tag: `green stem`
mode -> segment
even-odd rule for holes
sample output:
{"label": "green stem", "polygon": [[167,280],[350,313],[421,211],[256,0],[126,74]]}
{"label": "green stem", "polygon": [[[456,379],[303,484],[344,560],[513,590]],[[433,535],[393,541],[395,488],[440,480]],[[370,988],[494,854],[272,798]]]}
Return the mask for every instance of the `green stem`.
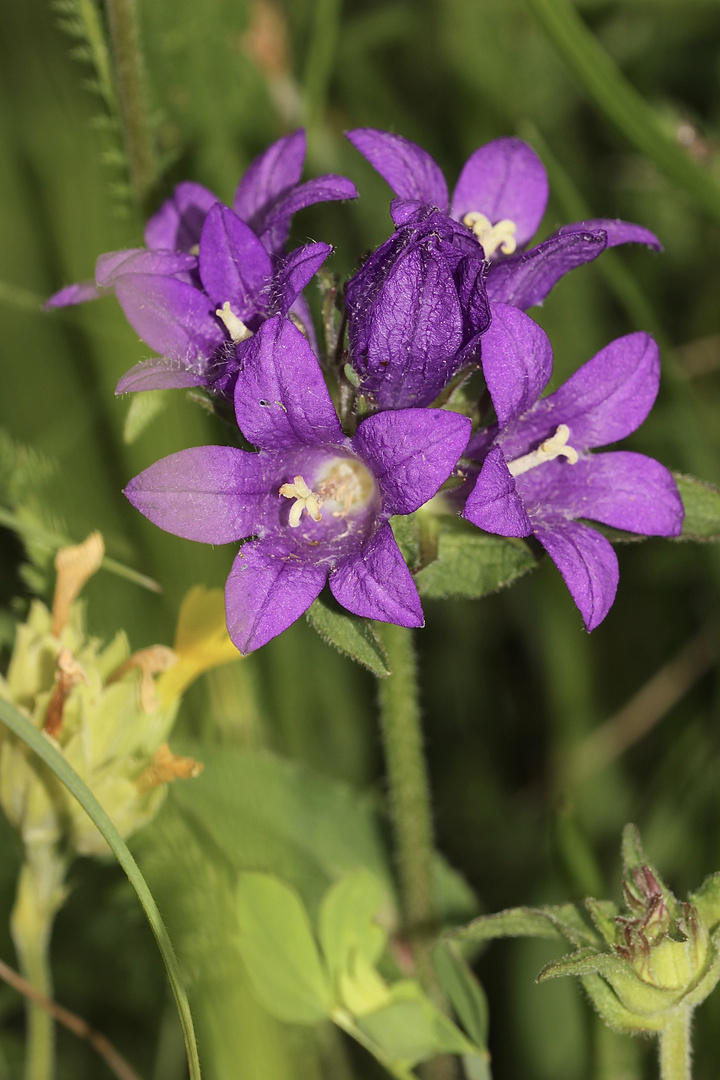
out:
{"label": "green stem", "polygon": [[659,1034],[660,1054],[660,1074],[661,1080],[691,1080],[691,1049],[690,1032],[692,1013],[690,1009],[684,1009],[670,1016],[664,1028]]}
{"label": "green stem", "polygon": [[[64,859],[59,858],[53,845],[44,845],[27,849],[27,860],[21,868],[14,907],[11,916],[11,930],[21,972],[31,985],[47,998],[52,998],[52,979],[49,958],[50,937],[55,916],[65,897],[64,881],[67,865]],[[53,1080],[55,1073],[55,1044],[53,1019],[43,1007],[28,1001],[26,1006],[28,1027],[25,1069],[25,1080]]]}
{"label": "green stem", "polygon": [[149,117],[146,77],[136,0],[107,0],[107,11],[113,57],[116,89],[131,180],[136,202],[141,212],[146,211],[148,197],[157,179],[157,167]]}
{"label": "green stem", "polygon": [[321,131],[327,104],[328,91],[336,56],[336,50],[342,12],[342,0],[316,0],[312,35],[303,77],[303,118],[311,143],[311,150],[315,149],[316,140]]}
{"label": "green stem", "polygon": [[379,681],[379,697],[391,815],[394,832],[404,928],[410,940],[420,979],[427,989],[434,988],[436,981],[430,957],[431,940],[437,928],[437,910],[433,877],[433,832],[427,771],[423,750],[417,679],[417,667],[411,630],[388,624],[381,630],[392,672],[390,676]]}

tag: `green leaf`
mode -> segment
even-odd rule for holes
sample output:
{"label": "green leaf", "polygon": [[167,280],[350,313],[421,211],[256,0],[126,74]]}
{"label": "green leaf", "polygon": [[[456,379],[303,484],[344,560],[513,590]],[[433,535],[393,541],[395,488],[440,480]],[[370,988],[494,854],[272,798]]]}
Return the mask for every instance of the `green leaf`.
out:
{"label": "green leaf", "polygon": [[313,603],[307,613],[307,620],[324,641],[368,669],[377,677],[386,677],[391,674],[386,652],[370,621],[351,614],[343,609],[329,598],[321,597]]}
{"label": "green leaf", "polygon": [[648,156],[673,184],[687,192],[711,217],[720,222],[720,187],[710,172],[703,169],[664,129],[655,112],[629,82],[583,21],[571,0],[525,0],[526,4],[547,33],[588,98],[595,106],[637,150]]}
{"label": "green leaf", "polygon": [[125,872],[139,899],[154,935],[166,969],[176,1003],[184,1038],[191,1080],[200,1080],[200,1067],[191,1013],[174,950],[154,899],[136,862],[110,819],[88,787],[44,734],[33,726],[29,720],[4,699],[0,697],[0,720],[47,765],[85,810],[105,840]]}
{"label": "green leaf", "polygon": [[619,913],[619,909],[614,902],[607,900],[597,900],[593,898],[587,898],[584,903],[596,928],[608,945],[613,945],[617,938],[617,925],[615,920]]}
{"label": "green leaf", "polygon": [[495,914],[479,917],[461,930],[451,932],[447,936],[461,941],[482,942],[505,937],[533,937],[565,940],[573,944],[589,943],[595,945],[600,939],[587,925],[573,904],[565,904],[540,908],[518,907]]}
{"label": "green leaf", "polygon": [[404,1063],[411,1066],[442,1053],[476,1055],[477,1050],[455,1025],[430,1002],[416,982],[404,980],[391,987],[392,1003],[358,1020],[357,1027],[367,1037],[377,1044],[383,1055],[393,1062]]}
{"label": "green leaf", "polygon": [[349,970],[353,954],[359,954],[372,965],[377,962],[383,951],[387,935],[375,919],[385,900],[385,891],[377,878],[364,867],[345,875],[331,887],[323,898],[319,915],[319,936],[328,968],[334,978]]}
{"label": "green leaf", "polygon": [[373,800],[349,785],[328,778],[299,763],[277,757],[269,752],[228,747],[186,748],[203,760],[206,769],[192,784],[174,786],[169,798],[204,838],[213,840],[235,870],[264,870],[278,875],[295,887],[311,907],[318,904],[332,881],[349,871],[364,865],[390,889],[390,872]]}
{"label": "green leaf", "polygon": [[479,982],[453,942],[441,941],[435,946],[432,956],[434,968],[441,983],[460,1022],[471,1039],[480,1048],[486,1048],[488,1028],[488,1008],[485,993]]}
{"label": "green leaf", "polygon": [[166,406],[169,400],[169,391],[156,390],[134,392],[131,396],[131,401],[126,417],[123,430],[123,439],[126,444],[132,444]]}
{"label": "green leaf", "polygon": [[690,540],[704,542],[720,540],[720,488],[708,482],[679,473],[673,473],[682,499],[685,510],[682,533],[678,540]]}
{"label": "green leaf", "polygon": [[314,1024],[329,1016],[331,1009],[331,994],[306,911],[297,894],[280,880],[270,875],[255,873],[241,874],[238,891],[239,948],[260,1002],[273,1015],[287,1023]]}
{"label": "green leaf", "polygon": [[503,538],[485,533],[460,518],[443,517],[438,537],[437,558],[417,573],[415,579],[420,595],[427,598],[479,598],[513,582],[537,564],[536,558],[528,546],[521,540]]}

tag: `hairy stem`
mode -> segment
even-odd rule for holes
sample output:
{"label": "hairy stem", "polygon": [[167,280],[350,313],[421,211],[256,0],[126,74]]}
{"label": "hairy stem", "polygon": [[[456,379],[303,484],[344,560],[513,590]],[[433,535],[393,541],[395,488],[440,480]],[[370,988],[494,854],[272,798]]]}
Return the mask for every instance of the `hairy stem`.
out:
{"label": "hairy stem", "polygon": [[664,1029],[659,1033],[660,1055],[660,1074],[661,1080],[691,1080],[691,1042],[690,1038],[691,1018],[692,1014],[690,1009],[684,1009],[669,1017]]}
{"label": "hairy stem", "polygon": [[136,0],[107,0],[107,11],[114,66],[116,91],[119,104],[125,146],[128,157],[131,184],[138,207],[143,214],[147,211],[148,197],[157,179],[157,166],[149,116],[146,78]]}
{"label": "hairy stem", "polygon": [[437,927],[437,912],[433,875],[433,832],[427,772],[423,749],[417,681],[417,669],[412,632],[402,627],[387,625],[382,631],[393,675],[379,681],[380,708],[390,806],[395,842],[404,929],[410,940],[420,979],[427,989],[432,989],[436,982],[430,958],[431,939]]}
{"label": "hairy stem", "polygon": [[[58,856],[53,845],[41,845],[36,849],[28,848],[26,861],[21,868],[14,907],[11,916],[11,930],[22,974],[36,991],[45,998],[52,998],[52,981],[49,958],[50,937],[55,916],[64,899],[65,891],[63,885],[66,869],[66,862]],[[26,1005],[28,1026],[25,1071],[25,1080],[53,1080],[55,1073],[55,1053],[54,1020],[45,1008],[31,1000]]]}

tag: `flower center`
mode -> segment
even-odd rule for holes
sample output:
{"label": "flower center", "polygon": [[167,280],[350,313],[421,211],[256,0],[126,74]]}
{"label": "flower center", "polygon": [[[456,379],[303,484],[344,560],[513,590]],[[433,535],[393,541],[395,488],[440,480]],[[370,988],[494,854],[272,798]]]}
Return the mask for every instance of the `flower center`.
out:
{"label": "flower center", "polygon": [[516,223],[508,219],[504,219],[493,225],[485,215],[479,212],[472,211],[463,216],[463,224],[470,228],[483,248],[486,258],[490,259],[498,249],[504,254],[508,255],[514,253],[517,247],[515,236],[517,228]]}
{"label": "flower center", "polygon": [[215,313],[221,320],[224,324],[232,341],[236,343],[243,341],[253,336],[253,333],[236,314],[232,311],[231,306],[229,301],[225,301],[221,308],[216,309]]}
{"label": "flower center", "polygon": [[555,434],[542,442],[538,448],[508,463],[508,467],[512,476],[516,477],[538,466],[556,459],[561,456],[566,457],[570,464],[575,464],[578,460],[578,452],[568,444],[570,429],[566,424],[560,424],[557,428]]}
{"label": "flower center", "polygon": [[319,508],[325,504],[335,504],[335,509],[331,509],[331,517],[344,519],[356,508],[368,502],[375,489],[374,480],[365,466],[358,461],[334,459],[328,470],[316,481],[316,490],[311,490],[302,475],[295,476],[292,483],[284,483],[279,490],[279,496],[294,500],[290,510],[288,524],[294,529],[300,525],[302,514],[305,510],[316,523],[323,519]]}

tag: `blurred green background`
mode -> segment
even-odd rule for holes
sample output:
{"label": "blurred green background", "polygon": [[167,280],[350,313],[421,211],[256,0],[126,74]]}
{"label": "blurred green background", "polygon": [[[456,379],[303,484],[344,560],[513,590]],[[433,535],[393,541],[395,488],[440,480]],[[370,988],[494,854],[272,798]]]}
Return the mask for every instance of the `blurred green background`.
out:
{"label": "blurred green background", "polygon": [[[558,0],[255,0],[139,0],[159,172],[153,206],[182,178],[200,180],[227,202],[249,161],[278,136],[304,123],[308,130],[307,177],[331,170],[353,178],[362,196],[355,205],[321,205],[295,216],[292,241],[324,240],[336,246],[331,268],[342,278],[390,232],[389,189],[341,136],[344,129],[365,125],[397,131],[431,151],[452,184],[470,151],[491,138],[515,133],[533,143],[549,169],[552,193],[541,235],[582,216],[619,217],[644,224],[661,238],[666,252],[620,249],[563,279],[536,317],[551,335],[558,383],[613,337],[640,329],[654,332],[663,347],[664,378],[658,407],[630,444],[672,467],[720,484],[720,10],[716,0],[586,0],[568,8]],[[476,893],[479,910],[617,894],[619,832],[628,819],[640,825],[649,854],[679,896],[720,867],[720,729],[713,667],[720,563],[714,547],[653,541],[620,548],[621,580],[617,602],[603,625],[589,636],[553,565],[546,561],[512,589],[478,602],[429,602],[419,643],[427,738],[439,847]],[[234,553],[168,537],[136,514],[120,494],[130,477],[165,453],[225,438],[215,422],[181,391],[167,396],[162,410],[131,446],[122,439],[129,402],[113,397],[116,379],[149,351],[126,323],[113,297],[51,315],[39,312],[38,302],[67,283],[91,277],[98,253],[142,243],[142,219],[131,198],[119,133],[69,27],[76,4],[7,0],[0,6],[0,292],[3,428],[56,465],[41,485],[36,467],[18,492],[17,462],[8,446],[0,457],[3,506],[31,506],[74,541],[99,527],[110,555],[158,580],[160,596],[103,573],[87,589],[90,630],[104,638],[124,626],[135,648],[172,640],[179,601],[193,583],[222,586]],[[380,1067],[330,1034],[282,1027],[255,1005],[241,971],[226,951],[228,859],[183,795],[173,793],[159,820],[133,843],[181,953],[198,1022],[201,1057],[210,1080],[380,1076]],[[372,678],[331,650],[302,622],[249,659],[210,675],[188,695],[181,723],[185,742],[231,756],[262,746],[301,763],[312,776],[361,789],[382,813],[382,771]],[[111,1037],[149,1080],[183,1077],[182,1050],[159,959],[135,899],[116,867],[80,862],[53,944],[57,997]],[[652,1048],[604,1033],[573,984],[532,985],[549,952],[544,944],[510,942],[493,945],[476,965],[489,996],[493,1076],[540,1080],[631,1079],[657,1075]],[[18,571],[23,552],[14,532],[1,531],[5,649],[29,591]],[[23,1050],[20,998],[0,986],[0,1077],[16,1077]],[[716,1076],[720,1050],[720,994],[698,1013],[695,1062],[697,1080]],[[19,853],[5,825],[0,866],[0,955],[13,962],[6,926]],[[649,729],[607,761],[585,739],[630,702],[622,731]],[[110,1076],[88,1047],[60,1034],[60,1077]],[[241,808],[224,826],[241,864],[245,823]],[[595,44],[587,58],[572,15],[579,13]],[[660,672],[657,694],[632,697]],[[312,693],[294,692],[310,669]]]}

